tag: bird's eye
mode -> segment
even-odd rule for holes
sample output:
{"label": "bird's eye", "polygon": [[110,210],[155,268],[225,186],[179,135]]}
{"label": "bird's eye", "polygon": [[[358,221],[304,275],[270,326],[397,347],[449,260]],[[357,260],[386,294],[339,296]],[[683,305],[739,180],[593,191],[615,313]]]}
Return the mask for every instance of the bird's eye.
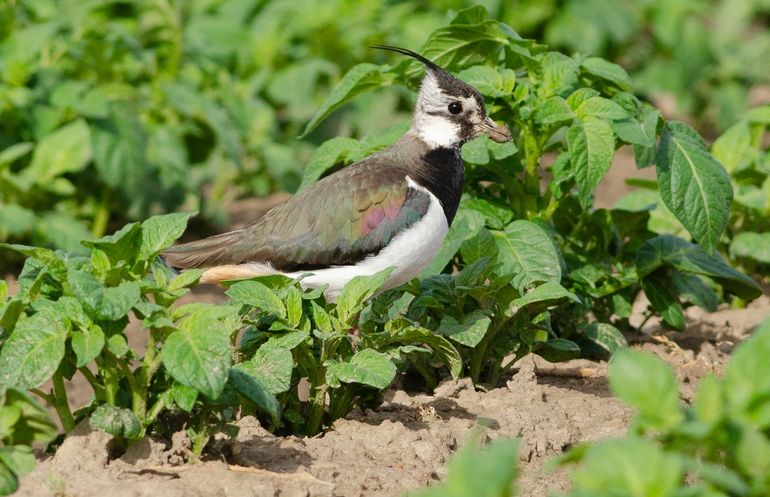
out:
{"label": "bird's eye", "polygon": [[451,102],[448,106],[448,111],[452,114],[458,114],[463,111],[462,110],[462,106],[459,102],[453,101],[455,102]]}

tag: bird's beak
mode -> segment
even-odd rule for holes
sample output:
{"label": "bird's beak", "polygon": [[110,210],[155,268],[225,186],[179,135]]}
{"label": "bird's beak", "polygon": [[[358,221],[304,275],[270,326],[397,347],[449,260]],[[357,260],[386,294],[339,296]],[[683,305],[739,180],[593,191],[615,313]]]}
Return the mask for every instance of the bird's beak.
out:
{"label": "bird's beak", "polygon": [[477,125],[481,129],[483,133],[485,133],[494,141],[500,143],[509,142],[512,138],[511,132],[506,125],[499,125],[493,121],[490,117],[486,117],[484,121]]}

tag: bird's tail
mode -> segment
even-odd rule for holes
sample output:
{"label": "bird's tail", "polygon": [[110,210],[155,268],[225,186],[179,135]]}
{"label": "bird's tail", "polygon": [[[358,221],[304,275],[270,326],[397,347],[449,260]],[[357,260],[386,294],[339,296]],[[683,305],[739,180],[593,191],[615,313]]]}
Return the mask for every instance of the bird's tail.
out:
{"label": "bird's tail", "polygon": [[230,264],[242,262],[231,260],[230,253],[233,247],[244,239],[244,230],[236,230],[200,240],[182,244],[172,247],[161,253],[161,257],[165,260],[167,264],[175,268],[182,269],[209,267],[225,264]]}

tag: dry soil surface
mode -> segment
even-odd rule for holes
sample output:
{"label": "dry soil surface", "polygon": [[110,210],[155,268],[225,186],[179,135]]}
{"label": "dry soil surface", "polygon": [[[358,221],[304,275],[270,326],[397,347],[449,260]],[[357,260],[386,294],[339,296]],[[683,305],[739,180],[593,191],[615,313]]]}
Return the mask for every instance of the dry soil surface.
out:
{"label": "dry soil surface", "polygon": [[[610,394],[606,377],[606,363],[581,360],[554,365],[535,357],[525,357],[513,375],[489,392],[478,392],[466,381],[443,383],[433,395],[407,393],[401,390],[389,390],[384,403],[376,411],[356,412],[336,423],[331,431],[314,438],[276,437],[265,431],[254,418],[243,418],[237,440],[218,443],[227,457],[192,464],[187,462],[189,443],[180,432],[170,443],[149,439],[135,444],[119,458],[111,458],[110,437],[81,424],[65,441],[54,456],[42,456],[36,469],[23,480],[18,496],[92,496],[173,497],[226,495],[293,496],[398,496],[441,479],[447,460],[480,421],[487,426],[487,437],[520,437],[521,441],[520,463],[522,471],[521,496],[545,496],[551,491],[567,488],[566,472],[542,472],[543,463],[577,443],[623,434],[633,412]],[[770,314],[770,299],[764,296],[742,310],[726,309],[709,314],[690,308],[685,333],[664,332],[654,323],[647,323],[644,334],[627,337],[634,347],[660,355],[673,366],[680,381],[683,402],[690,402],[696,382],[707,372],[721,373],[733,348],[750,334],[751,329]]]}

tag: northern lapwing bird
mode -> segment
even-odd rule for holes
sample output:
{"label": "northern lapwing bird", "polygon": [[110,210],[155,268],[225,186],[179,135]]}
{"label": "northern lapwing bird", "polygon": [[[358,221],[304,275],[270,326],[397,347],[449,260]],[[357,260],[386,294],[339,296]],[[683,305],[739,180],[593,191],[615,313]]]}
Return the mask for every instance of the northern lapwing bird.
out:
{"label": "northern lapwing bird", "polygon": [[359,275],[370,275],[389,267],[395,267],[383,289],[394,288],[419,275],[435,256],[456,214],[462,193],[464,173],[460,150],[464,143],[483,134],[500,143],[511,140],[510,131],[487,116],[483,97],[477,90],[417,53],[399,47],[375,46],[412,57],[425,65],[427,72],[421,84],[413,115],[412,126],[395,144],[320,180],[245,228],[173,247],[161,255],[174,268],[206,268],[200,282],[209,283],[273,274],[297,277],[310,272],[300,283],[307,288],[327,287],[324,294],[333,301],[348,281]]}

